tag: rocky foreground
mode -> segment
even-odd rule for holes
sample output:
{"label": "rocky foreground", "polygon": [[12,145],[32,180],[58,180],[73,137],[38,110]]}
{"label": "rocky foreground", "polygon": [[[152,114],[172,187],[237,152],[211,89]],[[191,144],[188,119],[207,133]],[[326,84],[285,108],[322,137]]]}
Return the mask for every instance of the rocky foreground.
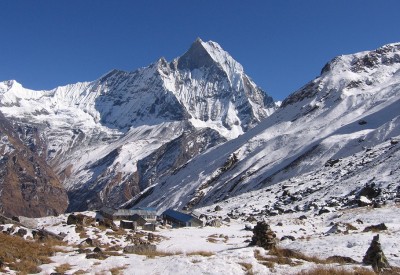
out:
{"label": "rocky foreground", "polygon": [[[229,216],[228,207],[223,206],[200,209],[204,221],[213,226],[174,229],[163,226],[157,226],[156,231],[121,229],[118,222],[96,221],[96,212],[87,212],[71,215],[62,215],[36,219],[20,219],[20,222],[4,219],[0,228],[2,243],[12,243],[14,248],[8,252],[3,244],[0,251],[2,273],[15,274],[19,272],[30,272],[42,274],[176,274],[318,274],[344,272],[339,274],[374,274],[373,263],[364,263],[366,258],[375,259],[370,250],[376,250],[376,237],[379,233],[378,243],[388,265],[379,269],[386,274],[399,274],[397,267],[400,267],[400,245],[398,241],[400,232],[400,204],[392,202],[379,208],[368,206],[321,213],[311,211],[299,213],[285,213],[281,215],[265,217],[251,216],[244,212],[240,213],[235,217]],[[29,246],[38,245],[36,254],[45,248],[49,248],[34,259],[25,254],[26,264],[23,255],[17,255],[19,260],[14,259],[9,255],[25,249],[17,249],[23,246],[23,242],[29,242]],[[268,226],[260,226],[259,220],[264,220]]]}

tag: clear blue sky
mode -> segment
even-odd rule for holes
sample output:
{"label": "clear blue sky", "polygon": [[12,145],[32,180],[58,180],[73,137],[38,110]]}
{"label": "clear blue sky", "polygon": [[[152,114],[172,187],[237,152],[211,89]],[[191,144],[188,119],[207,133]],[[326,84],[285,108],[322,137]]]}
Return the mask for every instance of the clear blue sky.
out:
{"label": "clear blue sky", "polygon": [[217,42],[244,66],[246,73],[263,89],[277,100],[283,98],[317,76],[325,63],[337,55],[373,49],[385,44],[400,41],[400,0],[314,0],[272,0],[204,0],[200,1],[180,0],[108,0],[47,0],[0,0],[0,80],[15,79],[26,87],[34,89],[49,89],[70,83],[94,80],[114,68],[131,71],[150,64],[163,55],[168,61],[183,54],[197,37]]}

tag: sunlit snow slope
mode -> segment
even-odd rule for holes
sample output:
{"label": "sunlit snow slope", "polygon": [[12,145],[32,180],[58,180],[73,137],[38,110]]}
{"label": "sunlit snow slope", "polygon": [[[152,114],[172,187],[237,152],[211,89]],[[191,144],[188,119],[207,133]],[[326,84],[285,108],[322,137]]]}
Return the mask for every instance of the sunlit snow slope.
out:
{"label": "sunlit snow slope", "polygon": [[[255,127],[236,139],[231,140],[204,153],[195,158],[171,176],[159,180],[162,184],[155,185],[144,192],[136,201],[139,205],[153,205],[161,209],[169,207],[190,208],[207,205],[228,199],[234,201],[234,197],[243,194],[241,203],[249,201],[257,197],[270,204],[287,204],[291,207],[306,207],[310,204],[333,200],[344,204],[366,184],[375,184],[389,196],[396,196],[400,174],[400,44],[390,44],[373,51],[337,57],[327,64],[323,69],[320,76],[307,84],[284,100],[278,110]],[[247,196],[245,192],[258,190]]]}

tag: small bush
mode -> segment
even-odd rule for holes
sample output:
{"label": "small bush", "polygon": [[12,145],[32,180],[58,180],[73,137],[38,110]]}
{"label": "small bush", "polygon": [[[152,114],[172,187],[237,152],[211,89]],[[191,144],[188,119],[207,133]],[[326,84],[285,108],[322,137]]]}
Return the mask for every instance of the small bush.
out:
{"label": "small bush", "polygon": [[65,264],[61,264],[61,265],[56,267],[55,270],[56,273],[60,273],[63,274],[67,271],[71,269],[72,266],[70,264],[66,263]]}
{"label": "small bush", "polygon": [[374,272],[365,268],[356,268],[352,270],[347,270],[343,268],[325,267],[317,267],[309,270],[303,271],[302,271],[296,275],[376,275]]}

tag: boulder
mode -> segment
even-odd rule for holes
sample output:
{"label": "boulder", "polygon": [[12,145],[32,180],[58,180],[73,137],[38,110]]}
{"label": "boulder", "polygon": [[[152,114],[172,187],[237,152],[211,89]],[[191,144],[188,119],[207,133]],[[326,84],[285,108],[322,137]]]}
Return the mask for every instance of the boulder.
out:
{"label": "boulder", "polygon": [[93,250],[94,253],[103,253],[101,249],[101,247],[100,249],[97,245]]}
{"label": "boulder", "polygon": [[78,225],[87,226],[95,222],[95,219],[91,217],[81,214],[76,214],[78,215],[72,214],[70,214],[67,219],[67,225]]}
{"label": "boulder", "polygon": [[359,191],[358,196],[361,198],[363,196],[369,199],[372,199],[378,197],[381,193],[382,192],[381,188],[377,187],[376,187],[375,183],[370,183],[372,184],[367,184]]}
{"label": "boulder", "polygon": [[280,239],[281,241],[288,240],[295,241],[295,237],[294,237],[290,235],[286,235],[284,236]]}
{"label": "boulder", "polygon": [[36,228],[38,227],[38,223],[36,219],[32,218],[25,217],[21,216],[18,217],[18,218],[20,222],[24,226],[28,228]]}
{"label": "boulder", "polygon": [[109,228],[113,230],[117,230],[117,227],[112,220],[105,218],[104,219],[99,221],[99,226],[103,226],[107,228]]}
{"label": "boulder", "polygon": [[326,213],[330,213],[331,211],[332,210],[326,207],[323,207],[323,208],[319,210],[318,214],[321,215]]}
{"label": "boulder", "polygon": [[40,230],[32,230],[32,234],[34,239],[37,240],[41,241],[50,239],[54,239],[62,241],[63,239],[63,237],[56,234],[43,229],[38,229]]}
{"label": "boulder", "polygon": [[223,224],[222,223],[220,219],[214,219],[210,221],[207,221],[206,226],[219,227]]}
{"label": "boulder", "polygon": [[94,259],[103,260],[108,258],[108,256],[102,253],[90,253],[86,255],[86,259]]}
{"label": "boulder", "polygon": [[365,196],[360,196],[358,200],[357,201],[358,206],[360,207],[369,206],[373,204],[373,202]]}
{"label": "boulder", "polygon": [[382,224],[368,226],[362,231],[365,232],[371,232],[369,231],[375,232],[379,231],[386,230],[388,229],[386,225],[384,223],[380,223]]}
{"label": "boulder", "polygon": [[148,233],[147,238],[148,241],[151,242],[155,240],[155,235],[152,233]]}
{"label": "boulder", "polygon": [[27,231],[25,228],[21,228],[16,232],[16,236],[17,235],[21,237],[25,236],[28,232]]}
{"label": "boulder", "polygon": [[121,220],[120,223],[120,228],[126,229],[130,229],[135,230],[137,229],[137,223],[133,221]]}
{"label": "boulder", "polygon": [[156,251],[156,245],[150,244],[140,244],[136,245],[132,245],[126,246],[123,250],[124,253],[128,253],[145,255]]}
{"label": "boulder", "polygon": [[302,215],[298,218],[301,220],[304,220],[308,218],[304,215]]}
{"label": "boulder", "polygon": [[99,241],[91,239],[92,238],[88,238],[84,240],[81,244],[85,244],[89,246],[94,246],[98,247],[100,245]]}

